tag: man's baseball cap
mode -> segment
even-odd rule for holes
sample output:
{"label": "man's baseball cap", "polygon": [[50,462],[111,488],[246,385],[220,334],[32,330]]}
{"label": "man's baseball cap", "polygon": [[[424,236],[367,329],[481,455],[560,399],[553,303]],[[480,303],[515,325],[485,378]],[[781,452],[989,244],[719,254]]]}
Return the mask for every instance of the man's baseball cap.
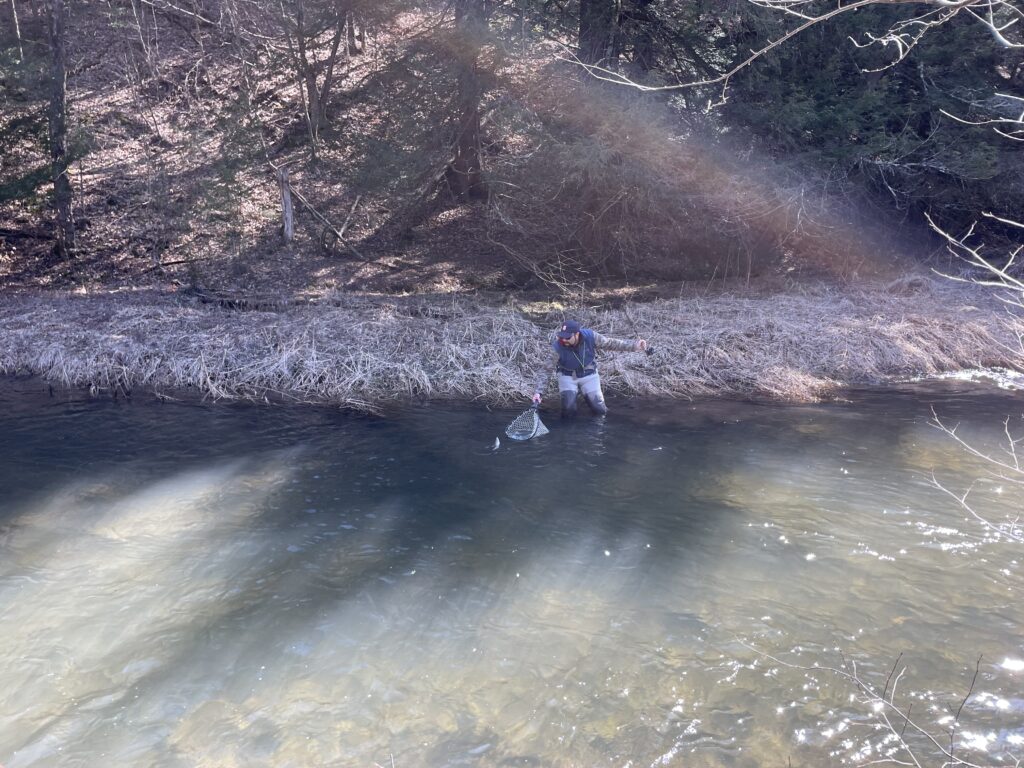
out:
{"label": "man's baseball cap", "polygon": [[574,320],[567,320],[561,327],[557,334],[558,338],[564,339],[568,339],[581,330],[581,326],[579,322]]}

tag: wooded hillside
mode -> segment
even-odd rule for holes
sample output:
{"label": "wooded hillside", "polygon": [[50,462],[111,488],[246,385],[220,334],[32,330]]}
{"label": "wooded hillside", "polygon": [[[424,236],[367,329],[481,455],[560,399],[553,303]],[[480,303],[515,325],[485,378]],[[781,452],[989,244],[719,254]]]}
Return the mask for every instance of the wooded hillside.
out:
{"label": "wooded hillside", "polygon": [[[1024,62],[1015,23],[1024,13],[1014,2],[834,3],[772,0],[303,0],[7,0],[0,22],[0,285],[138,284],[171,281],[200,288],[307,294],[343,289],[413,292],[536,287],[566,290],[600,281],[631,283],[778,274],[897,275],[930,258],[946,260],[943,240],[927,223],[960,238],[984,212],[1020,221],[1024,164],[1019,148]],[[994,247],[1010,243],[1020,230],[990,218],[984,239]]]}

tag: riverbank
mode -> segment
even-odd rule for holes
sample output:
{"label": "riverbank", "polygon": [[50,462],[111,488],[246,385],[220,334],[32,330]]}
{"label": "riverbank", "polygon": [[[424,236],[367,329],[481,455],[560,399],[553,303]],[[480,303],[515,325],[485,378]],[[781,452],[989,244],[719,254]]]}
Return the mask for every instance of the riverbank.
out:
{"label": "riverbank", "polygon": [[602,378],[608,393],[645,397],[739,396],[805,402],[822,399],[844,387],[974,368],[1024,369],[1019,333],[1024,335],[1024,323],[1010,314],[988,289],[919,278],[905,281],[839,287],[823,283],[800,285],[782,291],[723,292],[587,310],[553,305],[498,303],[469,298],[386,297],[336,293],[315,303],[271,309],[241,309],[174,292],[24,293],[0,297],[0,374],[35,375],[55,385],[118,395],[142,390],[170,397],[183,390],[215,398],[292,400],[374,411],[394,402],[459,399],[501,405],[528,399],[538,372],[549,365],[544,340],[564,315],[576,317],[609,336],[649,338],[656,352],[605,354],[601,361]]}

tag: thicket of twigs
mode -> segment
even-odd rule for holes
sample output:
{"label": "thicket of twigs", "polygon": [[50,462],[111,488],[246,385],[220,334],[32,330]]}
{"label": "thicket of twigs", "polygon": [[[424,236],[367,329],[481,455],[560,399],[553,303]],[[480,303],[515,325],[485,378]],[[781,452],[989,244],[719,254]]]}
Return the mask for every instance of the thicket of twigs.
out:
{"label": "thicket of twigs", "polygon": [[[505,404],[530,396],[537,373],[550,367],[546,341],[561,312],[531,319],[513,307],[493,308],[457,300],[437,306],[400,298],[386,303],[355,297],[277,312],[232,310],[156,294],[132,299],[108,296],[13,296],[0,304],[0,374],[37,375],[60,385],[117,394],[140,389],[174,394],[174,390],[189,390],[217,398],[261,399],[267,396],[374,410],[388,403],[424,399],[456,399]],[[1008,317],[978,289],[920,282],[838,292],[824,285],[783,297],[731,296],[662,300],[626,309],[599,309],[573,314],[610,336],[647,338],[656,346],[655,354],[617,353],[604,356],[600,369],[610,394],[688,398],[713,395],[764,396],[790,401],[814,401],[840,386],[982,366],[1021,366],[1020,322]]]}
{"label": "thicket of twigs", "polygon": [[487,212],[491,242],[550,285],[564,286],[596,277],[653,276],[669,280],[762,275],[784,270],[847,277],[857,274],[899,273],[899,247],[875,227],[858,225],[847,201],[841,206],[825,194],[812,194],[806,181],[780,167],[754,160],[694,135],[684,138],[673,132],[672,115],[665,105],[631,92],[571,81],[554,64],[509,81],[509,98],[493,109],[489,126],[502,139],[487,157],[492,184]]}

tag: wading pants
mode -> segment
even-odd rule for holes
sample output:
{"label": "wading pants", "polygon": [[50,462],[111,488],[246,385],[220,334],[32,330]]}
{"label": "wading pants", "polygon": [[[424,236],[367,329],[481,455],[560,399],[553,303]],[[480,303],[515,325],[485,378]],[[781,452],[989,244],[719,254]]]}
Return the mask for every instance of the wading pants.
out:
{"label": "wading pants", "polygon": [[575,416],[577,412],[577,400],[578,392],[582,392],[590,408],[595,414],[602,415],[608,413],[601,388],[599,373],[595,373],[579,378],[573,375],[558,374],[558,382],[561,404],[562,418],[570,418]]}

